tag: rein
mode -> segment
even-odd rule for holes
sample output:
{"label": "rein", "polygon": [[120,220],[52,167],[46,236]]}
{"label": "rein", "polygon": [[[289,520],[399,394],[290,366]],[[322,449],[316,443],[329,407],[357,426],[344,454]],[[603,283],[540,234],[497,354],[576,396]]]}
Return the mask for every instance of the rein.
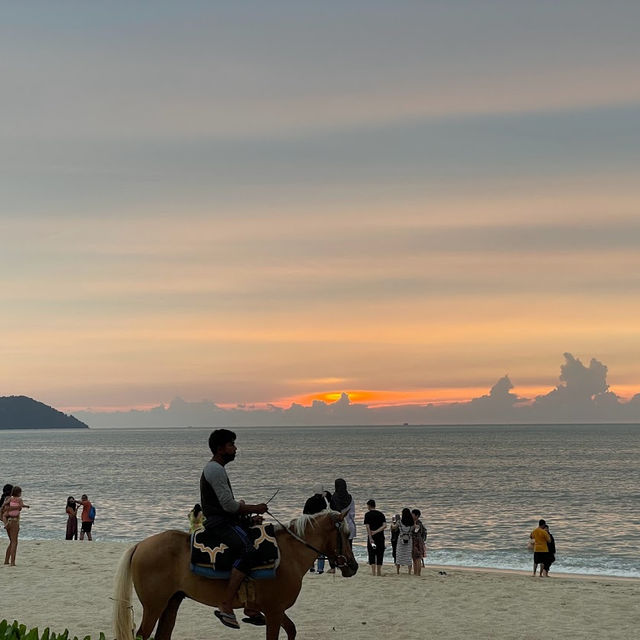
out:
{"label": "rein", "polygon": [[291,536],[296,540],[319,555],[325,555],[331,560],[335,562],[336,567],[341,568],[347,565],[347,559],[342,553],[342,538],[339,529],[340,525],[336,522],[337,543],[336,554],[326,554],[299,536],[288,527],[283,524],[274,514],[267,510],[268,515],[272,518]]}

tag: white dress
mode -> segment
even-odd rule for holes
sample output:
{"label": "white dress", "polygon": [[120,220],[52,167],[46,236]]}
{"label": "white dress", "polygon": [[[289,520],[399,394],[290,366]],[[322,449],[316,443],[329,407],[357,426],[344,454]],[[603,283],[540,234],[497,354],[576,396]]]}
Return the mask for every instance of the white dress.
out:
{"label": "white dress", "polygon": [[[407,526],[400,522],[399,527],[399,533],[396,550],[396,564],[402,566],[408,566],[412,565],[412,551],[413,545],[412,532],[413,526]],[[405,538],[409,541],[404,542]]]}

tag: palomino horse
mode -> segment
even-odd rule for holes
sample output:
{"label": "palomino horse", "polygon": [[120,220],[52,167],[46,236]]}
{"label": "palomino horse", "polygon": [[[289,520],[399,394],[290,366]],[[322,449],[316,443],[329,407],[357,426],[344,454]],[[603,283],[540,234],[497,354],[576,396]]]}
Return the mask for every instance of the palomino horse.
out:
{"label": "palomino horse", "polygon": [[[224,597],[226,580],[209,579],[195,575],[190,569],[190,535],[173,529],[150,537],[127,550],[122,558],[116,575],[113,624],[116,640],[134,640],[131,600],[133,584],[143,608],[142,620],[136,635],[146,640],[158,623],[155,640],[170,640],[179,607],[185,596],[209,606],[216,606]],[[256,581],[252,603],[264,614],[266,622],[266,640],[277,640],[281,626],[286,632],[288,640],[295,638],[297,628],[285,612],[295,603],[301,588],[304,575],[308,572],[319,553],[323,553],[333,561],[345,577],[354,576],[358,568],[348,540],[349,531],[342,514],[327,510],[315,515],[304,515],[290,523],[288,528],[276,526],[276,537],[280,550],[280,563],[275,578]],[[234,608],[242,607],[243,603],[236,597]],[[212,615],[211,620],[212,627],[218,623]]]}

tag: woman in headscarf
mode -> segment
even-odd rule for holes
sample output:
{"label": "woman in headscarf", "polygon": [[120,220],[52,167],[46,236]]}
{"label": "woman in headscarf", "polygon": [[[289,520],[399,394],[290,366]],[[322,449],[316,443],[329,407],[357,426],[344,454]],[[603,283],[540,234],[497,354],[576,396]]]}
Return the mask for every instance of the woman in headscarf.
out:
{"label": "woman in headscarf", "polygon": [[335,491],[331,499],[331,508],[345,514],[345,520],[349,527],[350,532],[349,539],[351,547],[356,534],[355,515],[355,504],[351,496],[347,490],[347,485],[344,479],[339,478],[335,480]]}

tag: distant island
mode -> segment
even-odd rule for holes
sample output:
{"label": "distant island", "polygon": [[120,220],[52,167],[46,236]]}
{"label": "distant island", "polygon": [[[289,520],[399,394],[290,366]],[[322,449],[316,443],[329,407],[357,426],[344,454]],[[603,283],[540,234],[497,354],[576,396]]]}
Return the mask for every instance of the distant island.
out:
{"label": "distant island", "polygon": [[0,397],[0,430],[15,429],[50,429],[89,428],[87,424],[82,422],[73,416],[65,414],[51,407],[26,396]]}

